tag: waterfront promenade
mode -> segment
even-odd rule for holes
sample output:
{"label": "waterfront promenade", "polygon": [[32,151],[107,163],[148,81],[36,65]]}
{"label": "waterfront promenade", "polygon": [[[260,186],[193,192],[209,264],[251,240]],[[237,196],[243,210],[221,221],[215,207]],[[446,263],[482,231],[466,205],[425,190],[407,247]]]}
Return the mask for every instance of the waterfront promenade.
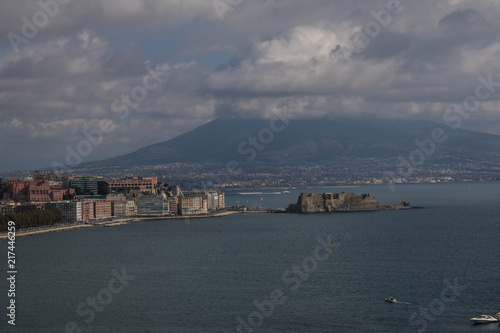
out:
{"label": "waterfront promenade", "polygon": [[[183,216],[179,215],[165,216],[147,216],[149,217],[138,216],[127,218],[120,218],[109,221],[95,222],[89,222],[71,223],[59,224],[52,226],[47,226],[35,228],[16,230],[16,237],[32,236],[46,233],[59,232],[76,229],[101,226],[108,227],[112,227],[124,225],[130,223],[136,223],[149,220],[173,220],[177,219],[182,220],[206,218],[222,217],[236,214],[255,213],[268,213],[268,211],[253,211],[226,211],[209,214]],[[8,239],[7,231],[0,234],[0,240]]]}

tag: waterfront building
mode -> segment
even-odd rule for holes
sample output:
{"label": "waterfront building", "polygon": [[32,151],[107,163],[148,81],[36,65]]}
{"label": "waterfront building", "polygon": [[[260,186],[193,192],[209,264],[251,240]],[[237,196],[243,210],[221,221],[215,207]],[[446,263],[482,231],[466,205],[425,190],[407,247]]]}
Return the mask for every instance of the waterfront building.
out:
{"label": "waterfront building", "polygon": [[115,217],[126,217],[133,216],[137,215],[137,205],[134,200],[133,202],[132,200],[126,201],[120,201],[116,200],[118,201],[112,201],[112,215]]}
{"label": "waterfront building", "polygon": [[225,193],[221,192],[219,192],[219,209],[224,209],[226,208],[225,201]]}
{"label": "waterfront building", "polygon": [[193,192],[179,197],[180,215],[193,215],[208,214],[208,205],[207,198],[205,193],[195,193]]}
{"label": "waterfront building", "polygon": [[166,205],[164,195],[157,195],[159,196],[151,195],[145,195],[138,198],[137,204],[138,214],[141,215],[161,215],[168,214],[168,202]]}
{"label": "waterfront building", "polygon": [[91,220],[95,218],[94,211],[94,202],[90,201],[83,201],[82,204],[82,220],[87,221]]}
{"label": "waterfront building", "polygon": [[50,202],[45,204],[45,208],[48,209],[54,208],[59,209],[62,213],[65,222],[78,222],[82,221],[82,202],[76,201],[64,201],[62,202]]}
{"label": "waterfront building", "polygon": [[169,209],[170,214],[175,215],[179,214],[178,203],[179,205],[179,197],[175,196],[171,196],[167,198]]}
{"label": "waterfront building", "polygon": [[97,219],[101,219],[108,218],[112,217],[112,206],[111,202],[107,201],[94,201],[94,217]]}
{"label": "waterfront building", "polygon": [[125,216],[136,216],[138,213],[137,203],[136,202],[132,200],[128,200],[126,203],[125,208]]}
{"label": "waterfront building", "polygon": [[212,191],[206,191],[205,194],[207,198],[207,202],[208,210],[211,211],[215,211],[220,210],[225,208],[225,194],[220,191],[210,190]]}
{"label": "waterfront building", "polygon": [[183,195],[183,193],[179,185],[171,185],[167,193],[167,198],[169,209],[170,214],[173,215],[179,215],[181,210],[180,203],[180,199]]}
{"label": "waterfront building", "polygon": [[125,210],[126,202],[124,201],[113,201],[111,202],[112,206],[112,216],[115,217],[125,217]]}

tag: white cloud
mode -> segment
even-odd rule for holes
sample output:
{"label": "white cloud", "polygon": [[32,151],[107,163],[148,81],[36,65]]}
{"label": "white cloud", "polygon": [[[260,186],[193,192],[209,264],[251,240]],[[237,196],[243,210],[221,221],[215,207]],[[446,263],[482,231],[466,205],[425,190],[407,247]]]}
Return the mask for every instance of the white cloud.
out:
{"label": "white cloud", "polygon": [[[369,12],[385,9],[387,1],[342,0],[309,2],[269,0],[246,1],[227,14],[223,23],[219,20],[211,1],[195,0],[90,0],[61,6],[59,13],[16,54],[5,37],[0,52],[0,136],[2,147],[43,146],[53,139],[67,145],[79,141],[82,129],[96,126],[98,119],[115,117],[110,110],[111,102],[142,82],[148,64],[159,63],[169,74],[168,79],[147,97],[126,121],[116,122],[117,130],[108,136],[98,155],[112,155],[170,138],[224,114],[234,114],[246,117],[269,117],[273,111],[285,108],[299,116],[316,117],[331,116],[426,117],[437,120],[443,109],[473,93],[479,75],[487,75],[498,71],[500,6],[497,0],[472,1],[426,0],[404,3],[404,9],[360,54],[354,54],[348,63],[341,51],[357,30],[373,19]],[[37,2],[15,1],[0,12],[0,33],[20,32],[23,16],[30,18],[39,8]],[[500,95],[498,91],[478,112],[490,128],[500,120],[497,104]],[[214,70],[192,59],[210,57],[220,50],[233,51],[234,59]],[[65,148],[57,148],[62,156]]]}

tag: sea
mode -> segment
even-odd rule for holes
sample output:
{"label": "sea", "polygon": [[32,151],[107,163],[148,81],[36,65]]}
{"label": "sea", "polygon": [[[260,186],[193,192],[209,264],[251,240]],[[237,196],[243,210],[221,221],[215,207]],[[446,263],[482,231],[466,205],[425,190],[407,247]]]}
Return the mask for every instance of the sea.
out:
{"label": "sea", "polygon": [[[372,193],[380,203],[398,203],[404,200],[425,208],[412,210],[318,214],[239,214],[219,218],[147,221],[114,227],[96,227],[18,238],[16,242],[15,326],[8,324],[9,284],[5,277],[0,285],[3,312],[0,332],[119,332],[123,333],[170,332],[216,333],[233,332],[326,332],[500,332],[499,324],[472,325],[470,318],[483,314],[493,315],[500,311],[500,183],[459,183],[455,184],[400,184],[391,189],[386,185],[365,185],[357,187],[304,188],[259,190],[260,194],[227,195],[226,204],[253,207],[280,208],[296,202],[300,192],[339,192]],[[0,245],[4,260],[3,269],[7,278],[7,241],[3,240]],[[397,303],[384,302],[387,297],[397,298]]]}

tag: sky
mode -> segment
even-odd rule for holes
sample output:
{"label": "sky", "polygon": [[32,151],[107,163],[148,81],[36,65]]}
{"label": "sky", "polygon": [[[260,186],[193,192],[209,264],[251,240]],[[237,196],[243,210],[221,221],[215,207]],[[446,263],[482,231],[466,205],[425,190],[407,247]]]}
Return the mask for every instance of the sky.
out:
{"label": "sky", "polygon": [[0,170],[38,168],[65,161],[69,151],[78,151],[83,161],[98,160],[130,152],[145,146],[170,139],[222,116],[265,118],[284,110],[297,117],[426,119],[441,122],[446,111],[470,101],[482,79],[491,83],[480,91],[485,96],[463,120],[463,128],[500,135],[500,0],[313,0],[43,0],[37,1],[11,0],[0,3]]}

